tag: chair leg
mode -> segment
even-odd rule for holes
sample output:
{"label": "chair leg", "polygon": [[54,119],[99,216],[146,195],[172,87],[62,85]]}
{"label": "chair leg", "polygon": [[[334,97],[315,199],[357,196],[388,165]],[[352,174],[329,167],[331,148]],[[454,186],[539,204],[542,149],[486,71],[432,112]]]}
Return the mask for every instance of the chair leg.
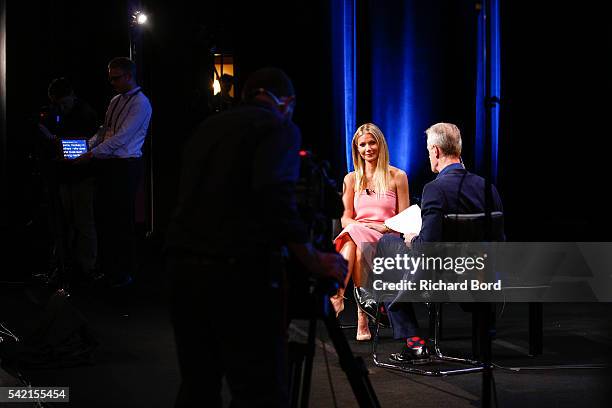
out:
{"label": "chair leg", "polygon": [[442,354],[439,347],[440,338],[441,304],[439,303],[429,303],[429,307],[428,309],[429,313],[430,327],[430,339],[429,339],[431,351],[437,356],[440,357]]}
{"label": "chair leg", "polygon": [[443,333],[443,325],[444,321],[443,312],[443,303],[439,303],[438,320],[439,320],[438,327],[439,327],[438,332],[438,341],[440,342],[442,341]]}
{"label": "chair leg", "polygon": [[466,359],[446,356],[442,353],[439,346],[440,334],[441,303],[427,303],[430,325],[430,337],[429,341],[431,353],[430,362],[441,361],[446,361],[469,366],[464,368],[443,370],[436,368],[429,369],[427,368],[417,368],[416,366],[408,364],[400,364],[378,361],[377,350],[379,331],[377,325],[372,345],[372,352],[374,363],[376,366],[406,373],[427,376],[434,376],[439,377],[472,373],[484,371],[485,368],[480,361]]}

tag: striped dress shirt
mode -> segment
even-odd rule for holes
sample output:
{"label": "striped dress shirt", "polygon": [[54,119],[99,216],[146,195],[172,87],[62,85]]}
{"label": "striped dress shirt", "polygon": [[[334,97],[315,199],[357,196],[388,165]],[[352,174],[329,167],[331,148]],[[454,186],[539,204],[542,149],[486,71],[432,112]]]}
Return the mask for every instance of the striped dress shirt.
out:
{"label": "striped dress shirt", "polygon": [[137,158],[142,156],[142,148],[147,132],[152,112],[152,108],[148,98],[143,93],[140,87],[136,87],[128,92],[117,95],[112,99],[107,110],[104,124],[90,141],[90,147],[94,157],[99,158]]}

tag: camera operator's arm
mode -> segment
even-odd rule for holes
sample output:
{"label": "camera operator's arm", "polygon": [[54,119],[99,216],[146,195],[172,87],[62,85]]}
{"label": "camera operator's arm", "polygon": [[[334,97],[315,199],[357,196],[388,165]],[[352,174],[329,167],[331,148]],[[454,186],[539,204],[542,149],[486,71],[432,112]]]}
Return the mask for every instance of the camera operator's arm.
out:
{"label": "camera operator's arm", "polygon": [[341,283],[346,272],[346,263],[339,255],[322,253],[314,249],[308,241],[308,235],[306,227],[300,218],[297,208],[295,193],[295,186],[298,179],[300,162],[298,153],[301,142],[301,136],[296,126],[291,123],[275,124],[266,130],[254,153],[253,180],[253,188],[259,198],[258,202],[258,211],[263,220],[267,220],[266,227],[270,240],[285,244],[295,256],[301,265],[314,276],[321,278],[329,278]]}
{"label": "camera operator's arm", "polygon": [[47,140],[52,140],[56,139],[56,135],[52,134],[46,126],[42,124],[39,124],[39,129],[44,136]]}
{"label": "camera operator's arm", "polygon": [[39,124],[38,128],[40,132],[37,136],[37,138],[32,146],[27,150],[36,151],[35,155],[42,158],[43,157],[46,159],[56,159],[62,156],[58,153],[61,151],[61,147],[58,137],[51,132],[48,127],[43,124]]}
{"label": "camera operator's arm", "polygon": [[301,142],[301,137],[299,131],[295,125],[278,123],[275,117],[273,122],[264,125],[259,129],[260,137],[255,150],[252,172],[253,191],[258,199],[253,204],[253,211],[259,215],[266,226],[265,231],[269,241],[284,244],[288,242],[303,243],[308,242],[308,236],[307,229],[298,213],[295,192],[295,188],[299,175],[299,157],[298,153]]}
{"label": "camera operator's arm", "polygon": [[360,223],[354,219],[355,214],[354,209],[354,182],[354,172],[351,172],[344,177],[343,186],[342,203],[343,201],[344,211],[341,220],[342,227],[344,228],[350,224]]}
{"label": "camera operator's arm", "polygon": [[347,271],[347,262],[343,257],[336,253],[326,253],[318,251],[309,244],[288,243],[288,248],[292,254],[296,257],[301,265],[313,276],[320,279],[329,279],[337,282],[340,286],[344,286],[344,281]]}

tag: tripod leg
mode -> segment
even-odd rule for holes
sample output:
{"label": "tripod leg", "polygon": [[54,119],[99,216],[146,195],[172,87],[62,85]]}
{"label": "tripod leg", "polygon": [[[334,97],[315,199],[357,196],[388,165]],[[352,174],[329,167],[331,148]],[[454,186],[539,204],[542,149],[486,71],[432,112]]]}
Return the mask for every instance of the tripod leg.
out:
{"label": "tripod leg", "polygon": [[61,191],[59,183],[56,164],[54,164],[50,176],[48,180],[49,184],[49,207],[54,239],[57,261],[57,274],[55,283],[59,289],[67,289],[67,249],[69,245],[66,243],[67,237],[65,215],[63,211],[63,205],[61,195]]}
{"label": "tripod leg", "polygon": [[370,382],[366,365],[362,358],[356,358],[353,354],[347,340],[337,322],[337,320],[333,314],[329,313],[322,316],[331,340],[339,357],[340,365],[345,372],[360,408],[379,408],[380,404],[378,400],[375,392]]}
{"label": "tripod leg", "polygon": [[302,385],[300,403],[300,408],[308,408],[312,375],[313,359],[314,359],[316,335],[317,319],[312,317],[309,321],[309,326],[307,343],[307,347],[304,365],[304,369],[302,381]]}

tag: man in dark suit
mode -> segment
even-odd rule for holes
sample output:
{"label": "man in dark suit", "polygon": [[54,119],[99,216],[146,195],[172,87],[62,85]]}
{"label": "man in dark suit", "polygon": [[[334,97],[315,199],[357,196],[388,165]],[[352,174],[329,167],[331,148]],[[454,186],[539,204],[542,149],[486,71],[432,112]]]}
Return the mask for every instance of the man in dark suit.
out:
{"label": "man in dark suit", "polygon": [[[437,173],[436,179],[426,184],[423,190],[421,204],[422,227],[419,234],[406,234],[403,244],[399,238],[390,234],[384,235],[379,244],[378,255],[384,256],[407,253],[414,244],[443,241],[443,223],[445,214],[472,214],[485,212],[485,179],[467,171],[461,162],[462,141],[460,131],[453,123],[437,123],[426,130],[427,140],[427,147],[432,172]],[[417,335],[417,322],[410,302],[401,301],[401,292],[394,301],[386,304],[390,321],[393,326],[395,338],[405,339],[402,349],[399,353],[392,354],[391,359],[398,362],[417,362],[429,356],[424,339]],[[496,188],[492,186],[491,211],[502,211],[502,203]],[[504,240],[502,231],[500,236],[494,240]]]}

